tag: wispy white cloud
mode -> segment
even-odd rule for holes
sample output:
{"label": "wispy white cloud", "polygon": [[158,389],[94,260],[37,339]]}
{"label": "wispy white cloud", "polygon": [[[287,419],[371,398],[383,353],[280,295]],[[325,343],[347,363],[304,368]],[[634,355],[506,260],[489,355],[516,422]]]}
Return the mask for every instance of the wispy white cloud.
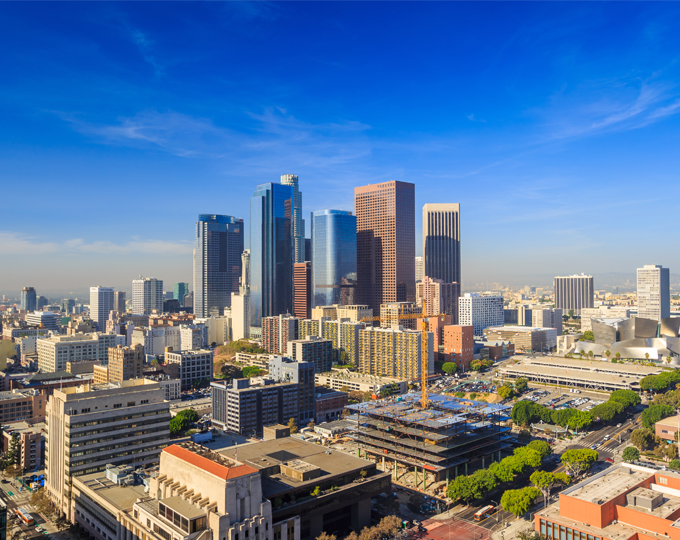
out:
{"label": "wispy white cloud", "polygon": [[145,61],[153,67],[155,75],[159,76],[163,75],[164,69],[162,65],[158,61],[156,57],[152,52],[154,41],[146,34],[139,29],[132,27],[125,23],[126,30],[128,31],[133,43],[137,46]]}
{"label": "wispy white cloud", "polygon": [[71,253],[93,253],[114,255],[123,254],[183,255],[192,254],[193,247],[190,243],[138,238],[136,237],[124,243],[115,243],[108,241],[100,241],[88,242],[80,238],[76,238],[60,241],[42,241],[33,237],[10,231],[0,231],[0,252],[9,255],[36,255],[58,253],[64,255]]}
{"label": "wispy white cloud", "polygon": [[476,118],[474,113],[467,115],[467,119],[473,122],[479,122],[486,123],[486,120]]}

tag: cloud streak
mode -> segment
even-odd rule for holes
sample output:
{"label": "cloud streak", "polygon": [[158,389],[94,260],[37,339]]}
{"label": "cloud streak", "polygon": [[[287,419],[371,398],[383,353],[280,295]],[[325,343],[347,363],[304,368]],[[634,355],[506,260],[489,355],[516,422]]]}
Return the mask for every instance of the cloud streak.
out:
{"label": "cloud streak", "polygon": [[58,242],[50,241],[39,241],[32,237],[11,231],[0,231],[0,252],[9,255],[38,255],[58,253],[62,255],[78,253],[92,253],[113,255],[130,254],[177,255],[185,255],[193,253],[193,246],[187,242],[177,242],[140,238],[136,237],[127,242],[119,244],[107,241],[100,241],[88,242],[80,238],[74,238]]}

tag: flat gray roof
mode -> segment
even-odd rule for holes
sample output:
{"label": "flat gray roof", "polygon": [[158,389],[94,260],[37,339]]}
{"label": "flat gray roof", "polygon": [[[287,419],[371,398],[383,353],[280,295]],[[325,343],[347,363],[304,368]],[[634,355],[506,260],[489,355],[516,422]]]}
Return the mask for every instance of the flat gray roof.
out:
{"label": "flat gray roof", "polygon": [[149,496],[145,493],[143,484],[128,486],[121,486],[113,482],[106,477],[106,471],[73,478],[75,482],[80,482],[119,509],[130,509],[138,499]]}

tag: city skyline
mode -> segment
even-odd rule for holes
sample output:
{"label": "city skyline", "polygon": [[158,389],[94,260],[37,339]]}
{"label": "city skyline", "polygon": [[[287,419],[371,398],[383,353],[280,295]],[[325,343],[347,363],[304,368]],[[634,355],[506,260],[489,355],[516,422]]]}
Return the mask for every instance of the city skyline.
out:
{"label": "city skyline", "polygon": [[[425,203],[460,203],[463,213],[462,283],[509,280],[521,275],[628,272],[649,263],[678,268],[679,256],[665,249],[657,230],[673,226],[672,212],[657,211],[655,223],[626,219],[646,208],[661,208],[680,191],[672,175],[679,165],[673,142],[680,111],[677,65],[672,61],[680,41],[672,31],[680,15],[676,5],[498,5],[491,17],[477,4],[390,5],[346,4],[231,4],[227,5],[168,5],[162,21],[146,5],[47,6],[37,14],[24,4],[3,4],[5,45],[25,53],[8,59],[2,104],[5,119],[0,135],[4,151],[0,167],[7,200],[20,200],[28,184],[33,188],[29,214],[22,206],[6,208],[0,232],[0,254],[22,263],[4,266],[2,291],[18,291],[29,284],[39,289],[72,289],[85,283],[106,283],[118,288],[139,274],[160,276],[166,283],[191,282],[191,234],[186,225],[202,212],[242,217],[249,228],[247,202],[256,186],[288,174],[298,175],[304,197],[302,216],[323,209],[353,210],[353,188],[393,180],[416,183],[416,215]],[[91,204],[112,186],[129,198],[124,205]],[[157,201],[140,212],[131,197],[143,185]],[[543,251],[517,254],[508,238],[524,237]],[[407,37],[388,52],[375,45],[408,27]],[[289,38],[272,53],[272,40],[280,24],[290,25]],[[416,255],[422,254],[420,219],[416,219]],[[458,21],[467,21],[457,33],[444,30]],[[46,257],[52,264],[50,275],[41,275]],[[317,45],[315,52],[300,45],[311,38]],[[55,209],[74,208],[53,219]],[[27,39],[40,27],[41,40]],[[451,54],[474,47],[475,54]],[[611,235],[612,219],[617,221],[617,235]],[[204,40],[216,40],[209,51]]]}

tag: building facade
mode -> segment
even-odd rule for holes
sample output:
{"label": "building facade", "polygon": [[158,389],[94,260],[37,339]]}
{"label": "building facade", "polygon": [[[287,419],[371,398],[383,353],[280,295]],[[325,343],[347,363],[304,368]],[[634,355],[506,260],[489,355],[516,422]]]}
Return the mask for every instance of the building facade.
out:
{"label": "building facade", "polygon": [[251,310],[251,326],[260,327],[262,318],[292,312],[293,286],[293,222],[294,190],[293,186],[273,183],[258,185],[250,202],[250,240],[251,262],[250,280]]}
{"label": "building facade", "polygon": [[573,309],[574,315],[580,315],[582,308],[592,308],[594,304],[594,289],[593,278],[591,275],[579,274],[581,275],[563,276],[554,277],[555,307],[561,309],[567,314]]}
{"label": "building facade", "polygon": [[108,354],[110,348],[124,343],[124,336],[104,333],[94,333],[90,334],[55,335],[37,340],[36,345],[38,357],[38,367],[43,373],[66,371],[67,363],[82,360],[96,360],[105,364],[108,363]]}
{"label": "building facade", "polygon": [[302,194],[299,189],[299,179],[297,175],[288,174],[286,175],[281,175],[281,184],[292,187],[293,191],[292,220],[292,242],[294,255],[293,259],[293,263],[300,263],[311,260],[310,254],[307,254],[305,248],[305,221],[302,217]]}
{"label": "building facade", "polygon": [[592,319],[626,319],[631,317],[631,310],[624,306],[599,306],[595,308],[584,308],[581,312],[581,332],[592,331]]}
{"label": "building facade", "polygon": [[37,295],[34,287],[26,287],[21,290],[20,307],[21,310],[25,310],[30,312],[37,310]]}
{"label": "building facade", "polygon": [[645,265],[637,270],[637,293],[638,317],[660,321],[661,319],[670,317],[670,302],[669,269],[658,265]]}
{"label": "building facade", "polygon": [[114,291],[114,301],[113,310],[118,312],[119,315],[122,315],[126,313],[126,291]]}
{"label": "building facade", "polygon": [[26,315],[26,321],[28,325],[34,326],[50,330],[57,331],[59,326],[57,323],[57,315],[50,311],[34,311]]}
{"label": "building facade", "polygon": [[288,315],[277,315],[279,316],[266,317],[262,319],[263,347],[268,353],[282,355],[287,353],[287,343],[298,338],[298,331],[299,319]]}
{"label": "building facade", "polygon": [[553,328],[523,327],[518,326],[501,326],[497,327],[488,327],[484,329],[484,334],[488,341],[496,340],[507,341],[514,344],[515,349],[524,352],[532,352],[551,351],[555,349],[557,345],[557,331]]}
{"label": "building facade", "polygon": [[0,392],[0,421],[3,425],[15,422],[24,421],[35,421],[44,419],[47,401],[47,397],[42,395],[39,391],[31,389],[14,389]]}
{"label": "building facade", "polygon": [[458,299],[460,296],[460,286],[458,282],[448,283],[441,280],[435,279],[425,276],[420,284],[419,282],[416,287],[417,293],[417,305],[421,307],[425,304],[425,313],[429,316],[445,313],[451,317],[452,324],[458,324]]}
{"label": "building facade", "polygon": [[312,213],[312,264],[313,302],[314,306],[339,305],[351,305],[355,304],[357,280],[357,218],[351,212],[338,210],[320,210]]}
{"label": "building facade", "polygon": [[421,375],[421,369],[427,369],[429,374],[434,371],[434,337],[433,333],[428,333],[428,365],[422,367],[422,347],[421,332],[417,331],[401,329],[390,329],[370,327],[360,331],[359,371],[366,374],[403,380],[409,380],[418,379]]}
{"label": "building facade", "polygon": [[460,204],[424,204],[423,209],[423,242],[424,264],[424,275],[428,276],[433,279],[440,279],[446,283],[456,282],[461,284],[460,233]]}
{"label": "building facade", "polygon": [[544,308],[540,309],[531,309],[531,326],[539,328],[554,328],[557,332],[558,336],[562,334],[563,326],[563,313],[562,309],[556,308]]}
{"label": "building facade", "polygon": [[241,268],[241,257],[244,247],[244,224],[242,219],[231,216],[200,214],[195,227],[194,273],[193,307],[195,316],[203,318],[213,315],[223,315],[225,308],[231,306],[231,293],[238,291]]}
{"label": "building facade", "polygon": [[138,315],[149,315],[155,311],[158,313],[163,313],[163,302],[164,298],[163,291],[163,281],[155,278],[144,278],[140,276],[140,278],[132,281],[132,313]]}
{"label": "building facade", "polygon": [[159,384],[143,379],[137,379],[128,381],[55,390],[47,406],[47,420],[48,430],[46,440],[45,485],[50,496],[60,510],[71,517],[71,478],[102,471],[110,465],[133,464],[138,467],[158,462],[160,452],[169,442],[169,405]]}
{"label": "building facade", "polygon": [[189,293],[189,283],[185,282],[179,282],[174,284],[173,291],[173,298],[181,303],[182,303],[185,295]]}
{"label": "building facade", "polygon": [[306,319],[311,318],[312,302],[312,267],[310,262],[294,263],[294,315],[299,318]]}
{"label": "building facade", "polygon": [[179,364],[179,375],[182,390],[188,390],[201,383],[211,381],[213,372],[213,350],[189,350],[177,352],[168,351],[165,355],[166,363],[173,364]]}
{"label": "building facade", "polygon": [[96,287],[90,287],[90,317],[97,325],[97,329],[102,330],[105,328],[106,322],[109,316],[110,311],[114,309],[114,289],[110,287],[94,286]]}
{"label": "building facade", "polygon": [[477,293],[467,293],[458,299],[459,305],[459,309],[458,324],[465,326],[473,326],[475,336],[481,336],[485,327],[492,326],[502,326],[504,322],[503,296],[491,296],[481,295]]}
{"label": "building facade", "polygon": [[137,344],[130,347],[126,347],[120,346],[109,348],[108,361],[108,382],[120,382],[131,379],[143,378],[144,350],[142,345]]}
{"label": "building facade", "polygon": [[380,305],[380,326],[383,328],[396,328],[403,327],[403,328],[415,330],[417,325],[417,320],[414,318],[401,318],[401,316],[408,315],[416,315],[422,313],[422,308],[417,306],[416,302],[391,302]]}
{"label": "building facade", "polygon": [[323,339],[316,336],[309,336],[304,339],[294,340],[288,342],[287,347],[287,356],[298,362],[309,362],[313,363],[316,372],[320,373],[330,370],[335,356],[335,352],[332,347],[332,342],[327,339]]}
{"label": "building facade", "polygon": [[424,258],[419,256],[415,256],[415,268],[416,284],[422,281],[424,277]]}
{"label": "building facade", "polygon": [[242,339],[248,339],[250,335],[251,316],[250,312],[251,308],[250,289],[250,249],[245,249],[242,254],[242,274],[238,294],[232,293],[231,318],[232,335],[231,339],[235,341]]}
{"label": "building facade", "polygon": [[382,183],[355,188],[355,213],[357,220],[357,302],[367,305],[376,312],[382,304],[390,302],[415,301],[415,184],[397,181],[390,181]]}
{"label": "building facade", "polygon": [[474,326],[452,325],[444,327],[443,331],[444,353],[446,362],[453,362],[457,364],[458,370],[464,372],[470,370],[470,364],[474,358]]}
{"label": "building facade", "polygon": [[291,359],[279,356],[270,357],[268,364],[269,377],[279,382],[292,382],[298,384],[299,392],[298,394],[299,402],[298,425],[305,425],[316,418],[315,366],[313,362],[295,361]]}

